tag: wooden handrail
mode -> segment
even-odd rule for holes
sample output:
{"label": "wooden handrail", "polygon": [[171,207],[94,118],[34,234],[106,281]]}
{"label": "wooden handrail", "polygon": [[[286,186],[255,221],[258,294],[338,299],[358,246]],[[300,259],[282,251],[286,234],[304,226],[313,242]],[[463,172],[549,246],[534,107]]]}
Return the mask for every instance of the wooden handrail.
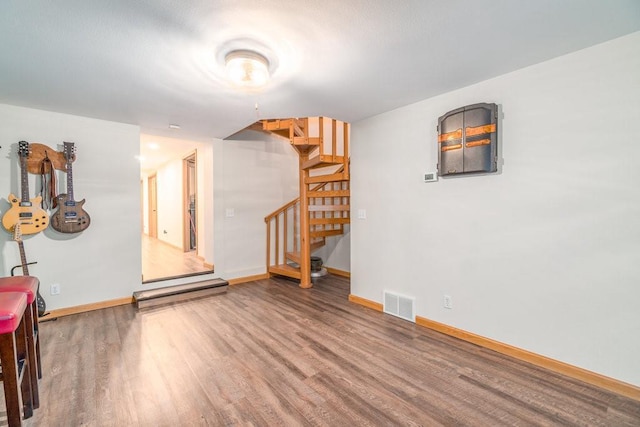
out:
{"label": "wooden handrail", "polygon": [[299,202],[300,198],[299,197],[289,202],[270,214],[266,216],[265,217],[265,222],[268,222],[275,217],[280,214],[285,212],[287,210],[292,207]]}
{"label": "wooden handrail", "polygon": [[[287,210],[292,207],[300,201],[300,197],[297,197],[273,212],[265,216],[265,222],[269,222],[272,219],[278,215],[283,213]],[[308,191],[317,191],[324,188],[330,182],[323,182],[325,183],[320,183],[314,187]],[[342,166],[334,173],[339,173],[344,170],[344,166]]]}

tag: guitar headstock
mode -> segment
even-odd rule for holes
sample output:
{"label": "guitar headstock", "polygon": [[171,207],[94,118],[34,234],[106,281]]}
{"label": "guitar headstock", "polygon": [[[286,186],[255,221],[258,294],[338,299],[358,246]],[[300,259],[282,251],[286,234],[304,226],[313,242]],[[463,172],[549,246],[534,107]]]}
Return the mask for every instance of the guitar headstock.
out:
{"label": "guitar headstock", "polygon": [[22,240],[22,236],[20,224],[21,223],[17,222],[14,227],[13,234],[13,240],[17,242],[21,242]]}
{"label": "guitar headstock", "polygon": [[64,148],[63,152],[64,152],[65,159],[70,163],[74,161],[75,159],[75,144],[72,142],[63,142]]}
{"label": "guitar headstock", "polygon": [[20,141],[18,144],[18,153],[20,157],[24,157],[24,158],[28,157],[29,153],[29,143],[26,141]]}

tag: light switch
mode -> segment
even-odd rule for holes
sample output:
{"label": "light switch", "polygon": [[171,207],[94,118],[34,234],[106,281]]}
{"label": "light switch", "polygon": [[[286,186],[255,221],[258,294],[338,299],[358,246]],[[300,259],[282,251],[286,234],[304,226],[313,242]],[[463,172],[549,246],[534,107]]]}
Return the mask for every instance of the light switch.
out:
{"label": "light switch", "polygon": [[235,212],[234,208],[226,208],[225,212],[225,216],[228,218],[234,217],[235,216]]}
{"label": "light switch", "polygon": [[366,209],[358,209],[357,216],[358,214],[358,219],[366,219]]}

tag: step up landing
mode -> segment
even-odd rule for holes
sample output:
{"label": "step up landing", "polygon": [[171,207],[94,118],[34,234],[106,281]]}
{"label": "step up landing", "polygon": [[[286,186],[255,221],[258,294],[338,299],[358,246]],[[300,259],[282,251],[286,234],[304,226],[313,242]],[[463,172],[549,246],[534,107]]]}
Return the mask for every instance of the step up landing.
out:
{"label": "step up landing", "polygon": [[226,292],[228,288],[228,281],[218,278],[215,279],[159,288],[134,292],[133,296],[137,309],[152,307],[173,302],[209,296]]}

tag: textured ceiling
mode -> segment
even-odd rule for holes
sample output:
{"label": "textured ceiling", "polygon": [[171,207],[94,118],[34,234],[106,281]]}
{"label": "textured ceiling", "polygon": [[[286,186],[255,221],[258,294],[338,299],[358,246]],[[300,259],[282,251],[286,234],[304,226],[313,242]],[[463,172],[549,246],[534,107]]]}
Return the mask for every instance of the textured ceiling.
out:
{"label": "textured ceiling", "polygon": [[[0,102],[139,125],[144,133],[198,139],[228,136],[260,118],[324,115],[352,122],[623,35],[640,30],[640,1],[636,0],[385,0],[109,0],[4,0],[0,2]],[[270,57],[274,67],[272,83],[260,93],[242,93],[231,88],[222,77],[221,59],[226,51],[239,47],[255,48]],[[182,125],[180,132],[167,129],[170,122]]]}

